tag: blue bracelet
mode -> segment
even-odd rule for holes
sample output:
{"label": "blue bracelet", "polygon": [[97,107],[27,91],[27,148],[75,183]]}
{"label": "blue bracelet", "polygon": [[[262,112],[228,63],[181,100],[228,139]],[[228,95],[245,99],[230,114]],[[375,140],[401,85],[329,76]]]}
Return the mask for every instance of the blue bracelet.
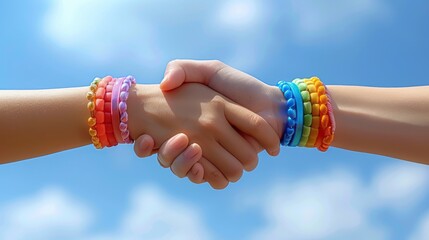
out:
{"label": "blue bracelet", "polygon": [[277,85],[282,92],[284,97],[285,97],[286,103],[286,108],[282,108],[282,115],[283,115],[282,119],[284,119],[283,124],[284,122],[284,131],[282,135],[281,142],[282,146],[286,146],[290,144],[295,132],[296,126],[296,120],[297,116],[296,111],[296,102],[294,94],[292,89],[291,88],[290,84],[287,83],[283,81],[279,81]]}
{"label": "blue bracelet", "polygon": [[304,115],[303,102],[302,98],[301,93],[297,85],[293,83],[287,82],[287,83],[292,91],[296,101],[296,116],[297,114],[296,121],[296,126],[295,133],[291,141],[290,142],[289,146],[294,147],[298,146],[302,136],[303,128]]}

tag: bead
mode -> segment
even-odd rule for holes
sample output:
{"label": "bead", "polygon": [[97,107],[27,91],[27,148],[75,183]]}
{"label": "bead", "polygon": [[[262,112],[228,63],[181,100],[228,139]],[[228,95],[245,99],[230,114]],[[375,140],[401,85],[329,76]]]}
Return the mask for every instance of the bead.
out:
{"label": "bead", "polygon": [[95,102],[95,109],[98,111],[102,111],[103,113],[104,109],[104,99],[99,99],[97,98]]}
{"label": "bead", "polygon": [[313,104],[312,107],[312,115],[314,116],[318,116],[320,115],[319,110],[320,112],[320,105],[318,104]]}
{"label": "bead", "polygon": [[96,122],[99,123],[104,123],[104,112],[98,111],[95,113]]}
{"label": "bead", "polygon": [[123,112],[125,113],[121,114],[120,121],[125,123],[128,122],[128,116],[127,112]]}
{"label": "bead", "polygon": [[320,109],[320,115],[326,115],[328,113],[328,109],[326,105],[325,104],[321,104],[320,107],[319,111]]}
{"label": "bead", "polygon": [[295,126],[295,122],[292,118],[288,117],[288,119],[287,123],[288,127],[294,127]]}
{"label": "bead", "polygon": [[296,116],[296,111],[293,109],[289,108],[287,113],[289,117],[290,116],[293,120],[294,119],[298,116]]}
{"label": "bead", "polygon": [[92,102],[88,102],[87,107],[89,111],[94,111],[95,107],[95,106],[94,102],[90,101]]}
{"label": "bead", "polygon": [[305,127],[304,125],[303,130],[302,136],[304,137],[308,137],[310,135],[311,129],[310,127],[306,126]]}
{"label": "bead", "polygon": [[308,114],[304,115],[304,126],[306,126],[310,127],[312,123],[312,115]]}
{"label": "bead", "polygon": [[320,123],[320,117],[316,116],[313,116],[312,118],[312,122],[311,126],[316,129],[319,129]]}
{"label": "bead", "polygon": [[119,125],[119,128],[121,132],[126,131],[127,127],[127,124],[123,122],[122,121]]}
{"label": "bead", "polygon": [[290,90],[288,90],[284,93],[284,97],[287,99],[288,99],[292,98],[293,94],[294,93]]}
{"label": "bead", "polygon": [[300,83],[299,82],[298,87],[302,93],[302,91],[305,91],[307,90],[307,87],[305,83]]}
{"label": "bead", "polygon": [[114,86],[109,83],[106,87],[106,92],[112,92],[113,88],[113,87]]}
{"label": "bead", "polygon": [[306,102],[310,101],[310,96],[308,91],[302,91],[301,94],[303,101]]}
{"label": "bead", "polygon": [[323,115],[321,119],[321,124],[323,128],[326,128],[327,127],[329,123],[329,119],[328,115]]}
{"label": "bead", "polygon": [[91,101],[94,100],[95,96],[94,92],[90,91],[92,92],[87,92],[86,96],[87,100]]}
{"label": "bead", "polygon": [[129,136],[129,131],[128,130],[124,132],[121,132],[121,136],[123,139],[127,139]]}
{"label": "bead", "polygon": [[95,92],[97,89],[97,85],[93,83],[90,85],[90,91]]}
{"label": "bead", "polygon": [[89,134],[91,137],[95,137],[97,135],[97,131],[95,129],[91,128],[89,128]]}
{"label": "bead", "polygon": [[315,93],[316,91],[316,87],[312,84],[307,84],[307,88],[310,93]]}
{"label": "bead", "polygon": [[99,136],[107,134],[106,133],[105,125],[103,124],[98,124],[97,122],[96,127],[96,129],[98,133]]}
{"label": "bead", "polygon": [[105,101],[110,102],[111,102],[112,97],[112,93],[110,92],[106,92],[104,99]]}
{"label": "bead", "polygon": [[88,120],[88,124],[91,128],[92,127],[96,124],[96,119],[92,117],[89,117]]}
{"label": "bead", "polygon": [[102,79],[98,77],[97,77],[95,78],[94,78],[93,82],[96,84],[98,84]]}
{"label": "bead", "polygon": [[324,95],[320,96],[320,103],[323,104],[327,104],[328,100],[328,99],[327,95]]}
{"label": "bead", "polygon": [[124,102],[126,102],[128,98],[129,94],[128,92],[121,92],[120,95],[120,100]]}
{"label": "bead", "polygon": [[127,84],[123,83],[121,86],[120,91],[121,89],[121,92],[125,91],[129,91],[130,86]]}
{"label": "bead", "polygon": [[311,93],[310,96],[311,102],[314,104],[318,104],[319,102],[319,95],[316,93]]}
{"label": "bead", "polygon": [[99,138],[97,137],[92,137],[91,140],[94,144],[98,144],[99,142]]}
{"label": "bead", "polygon": [[311,114],[312,112],[312,106],[310,102],[304,102],[304,113],[307,114]]}
{"label": "bead", "polygon": [[119,105],[119,111],[121,114],[125,112],[127,110],[127,106],[125,102],[120,102]]}
{"label": "bead", "polygon": [[320,96],[326,94],[325,87],[324,86],[320,86],[317,90],[317,92],[319,95]]}
{"label": "bead", "polygon": [[96,91],[96,98],[99,99],[104,99],[105,91],[105,89],[103,88],[98,88]]}
{"label": "bead", "polygon": [[295,99],[291,99],[293,98],[289,99],[288,100],[286,105],[288,109],[289,108],[295,106]]}
{"label": "bead", "polygon": [[287,128],[287,134],[288,136],[292,136],[295,132],[293,128]]}

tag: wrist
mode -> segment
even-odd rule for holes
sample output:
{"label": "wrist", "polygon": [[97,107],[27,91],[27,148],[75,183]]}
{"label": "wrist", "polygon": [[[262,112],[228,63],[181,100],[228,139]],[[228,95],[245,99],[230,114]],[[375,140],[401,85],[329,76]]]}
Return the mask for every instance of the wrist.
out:
{"label": "wrist", "polygon": [[276,86],[269,86],[268,97],[269,102],[270,100],[272,112],[271,121],[273,125],[272,126],[276,132],[279,137],[281,139],[284,129],[283,117],[288,117],[281,114],[281,107],[285,105],[285,99],[280,89]]}

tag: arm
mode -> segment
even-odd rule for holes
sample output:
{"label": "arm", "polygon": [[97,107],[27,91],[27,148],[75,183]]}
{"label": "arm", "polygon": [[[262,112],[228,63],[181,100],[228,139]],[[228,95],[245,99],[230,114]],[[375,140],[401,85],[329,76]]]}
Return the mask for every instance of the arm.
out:
{"label": "arm", "polygon": [[427,153],[429,130],[429,86],[402,88],[378,88],[351,86],[328,86],[332,97],[335,103],[334,112],[336,118],[337,126],[336,136],[333,143],[333,146],[354,151],[371,153],[420,163],[429,164],[429,156]]}
{"label": "arm", "polygon": [[83,146],[91,143],[88,133],[88,128],[86,123],[89,113],[86,107],[87,103],[86,96],[87,88],[82,87],[80,88],[75,88],[44,90],[24,90],[16,91],[8,90],[0,91],[0,131],[1,135],[0,140],[0,163],[6,163],[36,157]]}
{"label": "arm", "polygon": [[[399,88],[373,88],[349,86],[328,86],[333,99],[336,104],[334,111],[337,123],[336,137],[334,141],[333,146],[350,150],[377,154],[405,160],[429,164],[429,158],[425,152],[426,145],[425,137],[429,136],[429,87]],[[167,91],[178,87],[185,82],[196,82],[205,84],[264,117],[279,134],[283,131],[278,107],[284,100],[282,94],[276,87],[268,86],[253,77],[217,61],[206,61],[176,60],[168,64],[164,80],[160,85],[163,90]],[[175,140],[177,144],[164,147],[159,153],[160,157],[166,159],[166,163],[175,163],[175,156],[179,159],[187,158],[180,152],[186,149],[177,147],[179,141],[184,141],[184,137]],[[195,182],[197,178],[193,177],[192,172],[188,172],[189,179]],[[181,169],[192,169],[191,161],[188,161],[189,166]]]}
{"label": "arm", "polygon": [[[140,135],[147,133],[154,137],[155,149],[178,132],[185,132],[191,141],[203,147],[202,164],[208,171],[204,178],[215,188],[223,188],[231,181],[236,181],[241,177],[244,166],[253,165],[257,160],[257,154],[237,131],[244,132],[259,140],[261,145],[276,152],[279,144],[276,134],[265,120],[248,110],[234,103],[206,87],[196,84],[190,84],[179,89],[168,93],[163,93],[157,85],[138,85],[132,88],[128,101],[129,127],[132,138],[136,138]],[[89,116],[86,97],[88,91],[86,87],[64,89],[21,91],[0,91],[0,110],[2,114],[0,121],[1,140],[0,163],[6,163],[31,158],[86,145],[91,143],[86,122]]]}

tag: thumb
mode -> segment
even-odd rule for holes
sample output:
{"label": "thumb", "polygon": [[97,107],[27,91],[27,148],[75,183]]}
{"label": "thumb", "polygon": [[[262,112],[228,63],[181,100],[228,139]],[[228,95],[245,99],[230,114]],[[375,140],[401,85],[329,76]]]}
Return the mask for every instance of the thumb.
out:
{"label": "thumb", "polygon": [[175,65],[171,66],[170,63],[165,71],[164,78],[160,84],[160,89],[163,91],[167,91],[172,90],[179,87],[180,86],[184,83],[186,74],[182,67],[179,65]]}

